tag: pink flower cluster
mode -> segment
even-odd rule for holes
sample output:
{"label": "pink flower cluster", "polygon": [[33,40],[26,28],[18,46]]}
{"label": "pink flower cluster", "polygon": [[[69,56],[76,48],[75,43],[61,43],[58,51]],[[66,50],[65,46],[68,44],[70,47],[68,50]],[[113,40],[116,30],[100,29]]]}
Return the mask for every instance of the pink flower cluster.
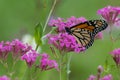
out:
{"label": "pink flower cluster", "polygon": [[56,61],[54,60],[49,60],[50,55],[49,57],[49,55],[45,53],[41,54],[39,54],[34,51],[32,52],[30,51],[28,52],[21,57],[23,61],[24,60],[25,60],[28,66],[28,67],[32,67],[38,57],[41,56],[40,63],[39,62],[39,67],[37,68],[41,68],[42,72],[44,70],[48,70],[54,68],[58,70],[59,70],[58,67],[58,65]]}
{"label": "pink flower cluster", "polygon": [[99,10],[98,11],[97,13],[103,17],[109,24],[116,24],[120,25],[120,21],[119,23],[120,19],[118,16],[120,15],[120,7],[106,6],[108,7],[103,8]]}
{"label": "pink flower cluster", "polygon": [[57,49],[66,51],[67,52],[74,51],[78,53],[86,49],[81,46],[82,45],[77,44],[76,40],[73,36],[69,35],[65,32],[65,27],[72,27],[74,25],[78,24],[82,22],[85,22],[86,20],[86,19],[82,17],[78,18],[75,18],[73,15],[70,19],[69,17],[65,22],[65,20],[61,18],[55,19],[57,20],[54,19],[49,22],[49,26],[51,26],[55,27],[53,26],[57,27],[57,32],[59,33],[52,35],[54,34],[49,34],[48,37],[49,40],[48,41],[49,43],[54,45]]}
{"label": "pink flower cluster", "polygon": [[4,75],[5,76],[0,76],[0,80],[10,80],[10,78],[8,78],[8,77]]}
{"label": "pink flower cluster", "polygon": [[62,18],[55,19],[51,19],[48,25],[53,27],[57,27],[57,31],[60,32],[64,32],[65,31],[65,27],[70,27],[80,23],[83,22],[88,21],[83,17],[77,18],[73,16],[71,17],[66,20]]}
{"label": "pink flower cluster", "polygon": [[0,42],[0,59],[3,60],[7,59],[7,56],[11,53],[12,53],[13,59],[20,59],[21,57],[21,60],[25,60],[28,66],[28,67],[32,67],[36,61],[36,60],[39,56],[43,56],[42,57],[40,61],[40,67],[42,70],[46,70],[54,68],[58,70],[58,65],[55,60],[51,60],[47,59],[49,58],[49,55],[44,53],[45,54],[41,54],[41,55],[36,52],[36,51],[32,49],[32,47],[27,44],[23,44],[22,42],[17,39],[13,40],[12,42],[6,41],[8,42],[2,42],[4,41]]}
{"label": "pink flower cluster", "polygon": [[40,54],[36,53],[37,52],[33,50],[31,51],[32,50],[29,51],[21,57],[21,59],[26,61],[26,62],[29,67],[33,67],[32,66],[35,62],[37,58],[39,55]]}
{"label": "pink flower cluster", "polygon": [[11,52],[13,57],[13,58],[17,58],[17,57],[21,56],[27,52],[27,51],[32,50],[31,46],[27,45],[28,44],[23,44],[22,42],[17,39],[15,40],[11,41],[13,42],[6,41],[8,42],[2,42],[4,41],[0,42],[0,59],[4,60],[4,58],[5,60],[10,52]]}
{"label": "pink flower cluster", "polygon": [[98,72],[96,76],[92,75],[91,74],[87,80],[113,80],[112,76],[113,75],[109,74],[103,77],[101,77],[101,73],[103,72],[103,68],[100,64],[98,67]]}
{"label": "pink flower cluster", "polygon": [[93,75],[90,75],[88,79],[86,80],[113,80],[112,77],[112,75],[110,74],[103,77],[104,78],[97,79],[97,77]]}
{"label": "pink flower cluster", "polygon": [[120,48],[116,48],[118,49],[115,49],[111,52],[109,53],[112,55],[113,59],[118,67],[119,65],[120,67]]}
{"label": "pink flower cluster", "polygon": [[82,48],[81,45],[77,44],[75,38],[73,36],[69,35],[66,33],[58,33],[60,34],[53,35],[49,35],[48,37],[49,41],[49,45],[50,44],[54,45],[57,49],[62,50],[68,52],[73,51],[79,53],[79,52],[84,50],[83,46]]}
{"label": "pink flower cluster", "polygon": [[41,63],[39,67],[40,67],[42,71],[44,70],[48,70],[54,68],[58,70],[59,71],[57,62],[54,60],[49,60],[49,56],[50,57],[48,54],[44,53],[40,55],[43,57],[41,58],[40,63]]}

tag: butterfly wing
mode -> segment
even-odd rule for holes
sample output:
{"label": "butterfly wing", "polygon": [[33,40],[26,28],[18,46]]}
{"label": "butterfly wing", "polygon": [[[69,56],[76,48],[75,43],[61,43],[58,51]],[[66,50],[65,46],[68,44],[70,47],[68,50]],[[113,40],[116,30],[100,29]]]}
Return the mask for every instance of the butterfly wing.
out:
{"label": "butterfly wing", "polygon": [[86,30],[82,31],[74,31],[72,34],[75,38],[78,44],[80,44],[80,45],[85,47],[86,49],[90,47],[90,45],[91,47],[94,41],[94,37],[91,32],[89,32]]}
{"label": "butterfly wing", "polygon": [[65,28],[66,32],[69,34],[70,34],[75,37],[76,40],[79,45],[80,43],[80,45],[85,47],[86,49],[90,47],[90,45],[91,47],[94,41],[94,38],[97,33],[105,29],[105,27],[106,29],[108,25],[107,24],[104,20],[89,20],[91,21],[87,21],[83,23],[81,23],[69,28]]}
{"label": "butterfly wing", "polygon": [[87,22],[88,24],[88,26],[94,26],[93,35],[95,35],[99,32],[107,28],[108,26],[107,22],[103,20],[91,20]]}

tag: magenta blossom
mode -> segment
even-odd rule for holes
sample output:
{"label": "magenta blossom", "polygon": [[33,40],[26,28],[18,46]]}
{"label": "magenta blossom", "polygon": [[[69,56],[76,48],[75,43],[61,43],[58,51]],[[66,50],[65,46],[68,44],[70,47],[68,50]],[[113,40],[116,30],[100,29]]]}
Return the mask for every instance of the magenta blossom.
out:
{"label": "magenta blossom", "polygon": [[103,77],[104,78],[97,79],[97,77],[93,75],[90,75],[88,79],[86,80],[113,80],[112,75],[110,74]]}
{"label": "magenta blossom", "polygon": [[103,17],[110,25],[113,24],[111,25],[115,24],[119,24],[120,22],[120,18],[118,17],[120,14],[120,7],[106,6],[108,7],[103,8],[99,10],[98,11],[97,13]]}
{"label": "magenta blossom", "polygon": [[3,40],[1,43],[0,41],[0,59],[4,59],[3,60],[7,58],[8,54],[12,51],[12,47],[10,42],[5,42],[4,44]]}
{"label": "magenta blossom", "polygon": [[48,36],[49,42],[48,40],[49,44],[50,44],[54,45],[57,49],[62,50],[67,52],[74,51],[78,53],[84,50],[86,48],[84,48],[76,42],[76,39],[71,35],[66,34],[68,33],[61,33],[54,35],[50,35]]}
{"label": "magenta blossom", "polygon": [[0,76],[0,80],[10,80],[10,78],[8,78],[8,77],[4,75],[5,76]]}
{"label": "magenta blossom", "polygon": [[43,70],[48,70],[54,68],[58,70],[59,70],[58,67],[58,65],[56,61],[54,60],[49,60],[49,56],[50,57],[48,54],[45,53],[41,54],[42,57],[40,61],[40,66],[39,66],[43,72]]}
{"label": "magenta blossom", "polygon": [[65,20],[62,18],[55,19],[51,19],[48,25],[53,27],[57,27],[57,31],[60,32],[65,32],[65,27],[69,27],[73,26],[82,22],[85,22],[87,20],[83,17],[77,18],[73,16],[71,17],[66,20]]}
{"label": "magenta blossom", "polygon": [[119,65],[120,67],[120,48],[116,49],[109,53],[112,55],[113,59],[118,67]]}
{"label": "magenta blossom", "polygon": [[103,34],[104,33],[100,32],[99,33],[95,35],[95,39],[103,39]]}
{"label": "magenta blossom", "polygon": [[16,39],[11,42],[7,41],[8,42],[2,42],[4,41],[0,42],[0,59],[5,60],[10,52],[11,54],[12,52],[12,56],[14,59],[18,59],[23,55],[30,51],[33,51],[32,47],[27,44],[23,44],[20,40]]}
{"label": "magenta blossom", "polygon": [[11,43],[13,55],[13,57],[17,56],[21,56],[27,52],[27,51],[32,50],[32,47],[27,44],[23,44],[22,42],[17,39],[16,39],[11,42]]}
{"label": "magenta blossom", "polygon": [[100,80],[113,80],[112,75],[110,74],[105,76]]}
{"label": "magenta blossom", "polygon": [[86,80],[113,80],[113,79],[111,74],[106,75],[103,77],[101,77],[101,73],[103,72],[103,68],[100,64],[98,67],[98,72],[96,76],[94,75],[90,75],[88,79]]}
{"label": "magenta blossom", "polygon": [[35,62],[37,58],[39,55],[40,54],[36,53],[37,52],[33,50],[31,51],[32,50],[29,51],[20,58],[23,60],[25,60],[28,66],[28,67],[32,67],[32,66]]}
{"label": "magenta blossom", "polygon": [[92,75],[91,74],[87,80],[96,80],[96,76]]}

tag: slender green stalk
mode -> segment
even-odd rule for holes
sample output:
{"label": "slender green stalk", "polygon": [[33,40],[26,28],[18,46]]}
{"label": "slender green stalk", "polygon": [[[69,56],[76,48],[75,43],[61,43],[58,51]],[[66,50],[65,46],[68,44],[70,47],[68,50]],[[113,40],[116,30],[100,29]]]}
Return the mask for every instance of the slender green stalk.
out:
{"label": "slender green stalk", "polygon": [[[60,62],[59,63],[60,67],[59,65],[60,71],[59,72],[60,80],[69,80],[69,75],[71,71],[70,70],[70,63],[72,58],[72,54],[64,53],[64,51],[61,51],[60,58]],[[64,61],[64,57],[65,59],[65,63],[62,61]],[[66,56],[67,57],[65,57],[65,56]]]}
{"label": "slender green stalk", "polygon": [[37,51],[37,50],[39,46],[37,43],[35,50]]}
{"label": "slender green stalk", "polygon": [[59,64],[60,65],[59,69],[60,68],[59,74],[60,80],[62,80],[62,56],[61,56]]}
{"label": "slender green stalk", "polygon": [[109,33],[111,41],[113,42],[112,30],[112,24],[110,24],[110,29]]}
{"label": "slender green stalk", "polygon": [[112,50],[114,46],[114,39],[112,35],[112,29],[113,25],[112,24],[108,25],[110,26],[110,29],[109,34],[112,45],[111,48]]}
{"label": "slender green stalk", "polygon": [[63,68],[64,70],[64,66],[63,62],[64,64],[63,60],[65,55],[64,51],[59,51],[60,53],[59,66],[59,70],[60,68],[59,74],[60,80],[67,80],[65,79],[64,78],[64,73],[62,72],[64,72]]}
{"label": "slender green stalk", "polygon": [[43,29],[43,33],[44,33],[47,26],[49,20],[54,9],[56,4],[57,0],[54,0],[54,2],[51,9],[49,13],[46,21]]}
{"label": "slender green stalk", "polygon": [[24,80],[26,76],[28,68],[25,68],[27,69],[23,69],[25,70],[24,74],[22,78],[22,80]]}
{"label": "slender green stalk", "polygon": [[60,64],[59,62],[60,68],[60,74],[59,72],[60,80],[64,79],[63,78],[63,72],[62,74],[63,70],[63,63],[62,65],[63,61],[63,57],[64,57],[61,53],[60,58]]}
{"label": "slender green stalk", "polygon": [[120,80],[120,65],[116,65],[117,70],[116,68],[117,74],[117,76],[116,76],[118,80]]}
{"label": "slender green stalk", "polygon": [[67,67],[66,65],[67,69],[67,80],[69,80],[69,75],[71,71],[70,70],[70,63],[72,58],[72,54],[66,54],[68,55],[67,58]]}

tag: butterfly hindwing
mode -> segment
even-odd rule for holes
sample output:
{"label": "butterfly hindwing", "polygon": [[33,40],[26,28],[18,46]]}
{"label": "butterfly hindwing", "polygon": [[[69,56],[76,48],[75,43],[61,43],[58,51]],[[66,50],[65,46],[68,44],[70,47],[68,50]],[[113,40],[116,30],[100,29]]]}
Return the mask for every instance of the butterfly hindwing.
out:
{"label": "butterfly hindwing", "polygon": [[91,47],[94,41],[94,35],[91,34],[93,33],[86,31],[88,30],[83,30],[85,31],[78,32],[74,31],[72,34],[75,38],[78,44],[81,44],[79,45],[86,47],[87,49],[90,45]]}
{"label": "butterfly hindwing", "polygon": [[78,44],[79,44],[87,49],[88,47],[89,49],[90,45],[91,47],[94,41],[94,38],[97,33],[107,28],[108,24],[107,25],[106,21],[102,20],[89,20],[91,21],[87,21],[83,23],[78,24],[69,28],[66,27],[65,29],[68,34],[70,34],[75,37],[76,40]]}

